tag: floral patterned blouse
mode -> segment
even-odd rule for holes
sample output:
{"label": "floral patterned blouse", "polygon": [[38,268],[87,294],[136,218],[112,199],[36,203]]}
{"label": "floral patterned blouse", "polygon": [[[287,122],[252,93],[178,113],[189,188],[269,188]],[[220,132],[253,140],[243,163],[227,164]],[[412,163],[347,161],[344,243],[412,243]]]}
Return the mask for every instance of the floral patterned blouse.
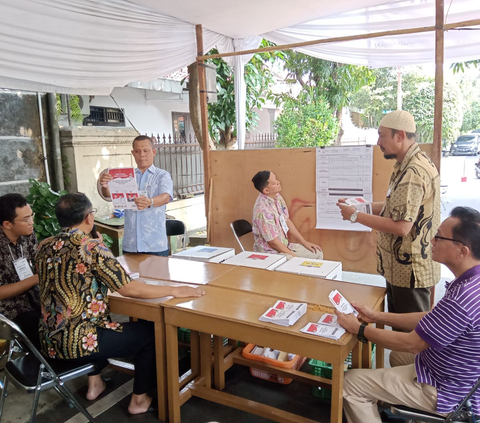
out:
{"label": "floral patterned blouse", "polygon": [[274,199],[260,193],[256,201],[253,209],[252,224],[252,229],[254,237],[254,251],[259,252],[278,254],[278,252],[269,246],[268,242],[278,238],[287,248],[290,244],[281,224],[280,218],[284,215],[285,221],[289,218],[289,213],[285,201],[281,195],[277,193]]}
{"label": "floral patterned blouse", "polygon": [[39,327],[40,338],[42,353],[52,358],[71,359],[83,357],[98,351],[97,327],[121,331],[121,324],[110,321],[107,290],[117,291],[132,280],[107,247],[99,239],[92,239],[78,229],[66,228],[59,234],[41,242],[36,258],[36,263],[39,276],[41,311],[42,316]]}

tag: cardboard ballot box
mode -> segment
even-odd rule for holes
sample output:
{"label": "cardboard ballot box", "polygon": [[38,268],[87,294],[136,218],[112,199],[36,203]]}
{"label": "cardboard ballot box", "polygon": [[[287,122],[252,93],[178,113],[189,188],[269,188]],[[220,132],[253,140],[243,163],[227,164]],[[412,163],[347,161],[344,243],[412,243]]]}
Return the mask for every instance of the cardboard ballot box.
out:
{"label": "cardboard ballot box", "polygon": [[303,257],[295,257],[274,269],[277,271],[295,274],[309,276],[318,277],[335,280],[342,280],[342,264],[341,262],[301,258]]}
{"label": "cardboard ballot box", "polygon": [[173,254],[172,257],[177,258],[198,261],[218,263],[222,263],[223,261],[235,255],[235,250],[232,248],[217,247],[209,246],[198,246]]}
{"label": "cardboard ballot box", "polygon": [[228,259],[223,262],[225,264],[258,268],[263,269],[269,270],[273,270],[286,261],[286,256],[279,254],[271,254],[260,252],[243,251],[237,255]]}

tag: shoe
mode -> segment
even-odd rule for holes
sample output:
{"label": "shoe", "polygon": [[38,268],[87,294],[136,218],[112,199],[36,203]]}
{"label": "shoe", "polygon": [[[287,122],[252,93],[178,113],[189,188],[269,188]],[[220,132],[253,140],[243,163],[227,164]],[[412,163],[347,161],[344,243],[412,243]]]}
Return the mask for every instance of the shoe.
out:
{"label": "shoe", "polygon": [[146,411],[142,413],[132,414],[127,411],[129,417],[133,418],[147,414],[154,414],[154,413],[158,414],[158,406],[157,399],[155,398],[153,398],[151,403],[147,410]]}
{"label": "shoe", "polygon": [[394,415],[393,414],[390,410],[383,410],[380,414],[382,421],[382,423],[406,423],[408,420],[405,419]]}

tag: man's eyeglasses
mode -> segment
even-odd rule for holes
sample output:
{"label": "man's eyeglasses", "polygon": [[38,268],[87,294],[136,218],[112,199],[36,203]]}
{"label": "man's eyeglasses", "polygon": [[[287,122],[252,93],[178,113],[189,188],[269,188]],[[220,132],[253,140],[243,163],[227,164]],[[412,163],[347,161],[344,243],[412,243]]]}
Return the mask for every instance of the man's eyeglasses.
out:
{"label": "man's eyeglasses", "polygon": [[15,222],[25,223],[29,223],[34,221],[34,214],[30,215],[32,216],[28,216],[24,218],[20,219],[14,219]]}
{"label": "man's eyeglasses", "polygon": [[438,234],[439,233],[435,234],[434,238],[436,242],[439,240],[445,240],[454,242],[458,242],[462,244],[462,245],[466,245],[465,243],[459,240],[454,239],[450,238],[443,237],[438,235]]}
{"label": "man's eyeglasses", "polygon": [[97,210],[96,208],[92,208],[92,210],[87,213],[85,217],[89,215],[90,214],[94,214],[98,211]]}

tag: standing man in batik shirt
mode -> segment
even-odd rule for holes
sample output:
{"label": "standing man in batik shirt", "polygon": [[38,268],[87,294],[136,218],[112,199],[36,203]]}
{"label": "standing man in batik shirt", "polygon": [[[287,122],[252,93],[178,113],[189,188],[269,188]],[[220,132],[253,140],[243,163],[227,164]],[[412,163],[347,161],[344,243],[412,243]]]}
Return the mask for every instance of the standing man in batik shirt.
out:
{"label": "standing man in batik shirt", "polygon": [[109,310],[108,291],[117,292],[122,296],[147,299],[167,296],[182,297],[198,297],[204,294],[202,290],[185,286],[158,286],[148,285],[140,280],[132,280],[100,238],[92,239],[89,235],[93,229],[95,208],[83,193],[63,195],[56,204],[55,212],[62,229],[61,233],[40,243],[36,259],[39,279],[41,304],[40,339],[42,353],[52,359],[71,360],[78,364],[95,363],[96,370],[89,375],[87,399],[94,400],[104,391],[105,385],[100,376],[100,372],[108,363],[107,359],[113,357],[134,357],[135,375],[132,398],[128,407],[129,414],[143,414],[150,408],[152,400],[149,394],[156,386],[156,368],[155,339],[153,323],[142,320],[120,324],[111,320]]}
{"label": "standing man in batik shirt", "polygon": [[[151,138],[147,136],[139,136],[134,139],[131,152],[135,159],[137,166],[135,173],[139,191],[144,191],[146,194],[134,199],[139,211],[125,210],[125,221],[123,243],[123,253],[143,253],[164,256],[168,256],[168,243],[166,233],[166,204],[173,200],[173,180],[168,172],[154,166],[154,158],[157,151]],[[107,201],[112,201],[107,183],[113,179],[106,169],[100,174],[98,187],[99,194]]]}
{"label": "standing man in batik shirt", "polygon": [[409,112],[397,110],[386,115],[380,122],[378,144],[386,159],[395,159],[396,163],[391,178],[385,203],[373,203],[373,215],[358,212],[354,207],[345,205],[343,199],[338,202],[344,220],[360,223],[378,231],[377,258],[378,271],[387,280],[387,299],[389,312],[402,313],[428,311],[431,307],[430,297],[432,288],[440,281],[440,264],[432,260],[432,246],[430,241],[433,237],[440,224],[440,179],[436,167],[415,141],[416,124],[413,117]]}
{"label": "standing man in batik shirt", "polygon": [[[277,180],[275,174],[269,171],[260,171],[253,177],[252,181],[255,187],[260,193],[254,205],[253,212],[252,224],[254,239],[254,251],[277,254],[285,254],[287,258],[298,257],[296,256],[313,259],[323,259],[323,252],[320,246],[305,240],[289,217],[288,209],[282,196],[280,195],[281,187],[280,181]],[[289,236],[298,243],[291,243],[287,236]]]}
{"label": "standing man in batik shirt", "polygon": [[33,226],[33,213],[25,198],[21,194],[11,193],[0,197],[0,313],[17,323],[30,340],[36,345],[38,344],[38,324],[40,316],[40,306],[38,284],[38,276],[35,271],[32,261],[35,255],[37,244]]}

